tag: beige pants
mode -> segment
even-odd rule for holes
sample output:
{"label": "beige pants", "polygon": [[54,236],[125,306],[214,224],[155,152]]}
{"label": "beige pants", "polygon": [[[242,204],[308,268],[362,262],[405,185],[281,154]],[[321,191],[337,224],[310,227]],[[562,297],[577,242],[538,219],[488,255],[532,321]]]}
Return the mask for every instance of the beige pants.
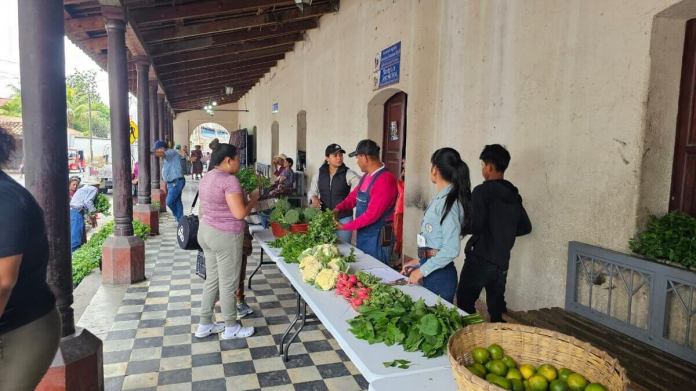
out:
{"label": "beige pants", "polygon": [[215,302],[219,296],[221,303],[221,309],[226,326],[232,326],[236,324],[236,297],[235,293],[239,285],[244,233],[232,233],[221,231],[201,222],[199,226],[197,239],[205,255],[206,276],[201,303],[200,324],[208,324],[213,323]]}
{"label": "beige pants", "polygon": [[60,341],[61,325],[58,311],[54,308],[50,313],[30,323],[0,336],[0,390],[7,391],[33,391],[43,377],[54,359]]}

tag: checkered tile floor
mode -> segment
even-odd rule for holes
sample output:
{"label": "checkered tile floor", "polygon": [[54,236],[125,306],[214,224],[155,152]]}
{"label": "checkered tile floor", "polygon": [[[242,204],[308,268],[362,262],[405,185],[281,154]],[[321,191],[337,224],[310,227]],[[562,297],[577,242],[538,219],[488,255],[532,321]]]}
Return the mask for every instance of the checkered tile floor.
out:
{"label": "checkered tile floor", "polygon": [[[246,291],[247,303],[256,311],[241,322],[245,325],[253,325],[256,329],[255,335],[245,340],[220,340],[217,335],[198,340],[192,334],[197,326],[203,281],[194,274],[196,252],[180,250],[175,241],[175,223],[168,213],[160,221],[161,234],[146,241],[146,281],[129,287],[104,343],[104,374],[106,390],[326,390],[353,390],[368,389],[368,384],[330,335],[321,324],[308,324],[290,349],[290,359],[286,364],[278,354],[277,343],[294,315],[296,303],[295,295],[287,281],[274,265],[264,266],[253,280],[253,290]],[[255,245],[253,256],[249,258],[247,277],[258,263],[259,247]]]}

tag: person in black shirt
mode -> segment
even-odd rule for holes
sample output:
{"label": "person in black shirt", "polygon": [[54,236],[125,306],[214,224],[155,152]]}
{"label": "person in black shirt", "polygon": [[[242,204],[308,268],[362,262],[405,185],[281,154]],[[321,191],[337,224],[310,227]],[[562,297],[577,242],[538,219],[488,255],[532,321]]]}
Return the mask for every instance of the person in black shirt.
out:
{"label": "person in black shirt", "polygon": [[[0,221],[3,225],[0,237],[0,390],[33,390],[40,381],[52,362],[58,347],[61,333],[60,319],[55,306],[55,299],[46,281],[47,266],[49,255],[48,241],[44,223],[43,211],[30,193],[0,169]],[[0,128],[0,166],[8,162],[14,147],[14,140],[5,129]]]}
{"label": "person in black shirt", "polygon": [[476,312],[475,303],[484,287],[486,290],[486,300],[491,322],[502,322],[502,314],[506,312],[505,295],[506,281],[511,251],[517,236],[529,234],[533,228],[522,203],[522,199],[516,187],[504,178],[504,173],[510,163],[510,154],[503,146],[495,144],[486,146],[480,155],[484,183],[473,189],[472,196],[472,204],[473,220],[470,228],[472,236],[467,243],[465,250],[466,257],[464,266],[461,272],[457,292],[457,303],[460,308],[469,313]]}

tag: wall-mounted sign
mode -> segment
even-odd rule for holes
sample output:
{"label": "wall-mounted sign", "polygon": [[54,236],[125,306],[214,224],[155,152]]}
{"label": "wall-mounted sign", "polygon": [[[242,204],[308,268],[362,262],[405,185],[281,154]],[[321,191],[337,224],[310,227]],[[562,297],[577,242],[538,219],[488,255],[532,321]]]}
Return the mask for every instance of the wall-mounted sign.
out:
{"label": "wall-mounted sign", "polygon": [[279,104],[277,102],[272,104],[272,113],[277,113],[279,110]]}
{"label": "wall-mounted sign", "polygon": [[382,88],[389,85],[398,83],[400,79],[400,65],[401,43],[400,41],[384,49],[376,55],[374,60],[375,66],[375,70],[373,78],[374,85],[374,89]]}

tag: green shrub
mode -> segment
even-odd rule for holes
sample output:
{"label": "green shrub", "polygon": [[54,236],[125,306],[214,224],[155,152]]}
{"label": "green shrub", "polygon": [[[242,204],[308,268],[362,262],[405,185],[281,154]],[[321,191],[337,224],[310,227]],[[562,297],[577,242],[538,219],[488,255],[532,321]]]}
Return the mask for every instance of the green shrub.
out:
{"label": "green shrub", "polygon": [[[87,242],[72,254],[72,272],[73,286],[75,287],[88,275],[96,268],[99,267],[99,263],[102,255],[102,248],[105,241],[113,233],[114,225],[113,220],[103,226],[100,230],[93,234]],[[134,235],[142,239],[146,240],[150,233],[150,227],[138,221],[133,220]]]}
{"label": "green shrub", "polygon": [[696,218],[677,212],[672,212],[660,218],[652,216],[645,230],[629,241],[629,248],[636,253],[654,259],[663,259],[680,264],[688,268],[696,267]]}
{"label": "green shrub", "polygon": [[105,217],[111,215],[111,205],[109,200],[107,196],[102,193],[98,193],[94,201],[94,205],[97,213],[102,213]]}

